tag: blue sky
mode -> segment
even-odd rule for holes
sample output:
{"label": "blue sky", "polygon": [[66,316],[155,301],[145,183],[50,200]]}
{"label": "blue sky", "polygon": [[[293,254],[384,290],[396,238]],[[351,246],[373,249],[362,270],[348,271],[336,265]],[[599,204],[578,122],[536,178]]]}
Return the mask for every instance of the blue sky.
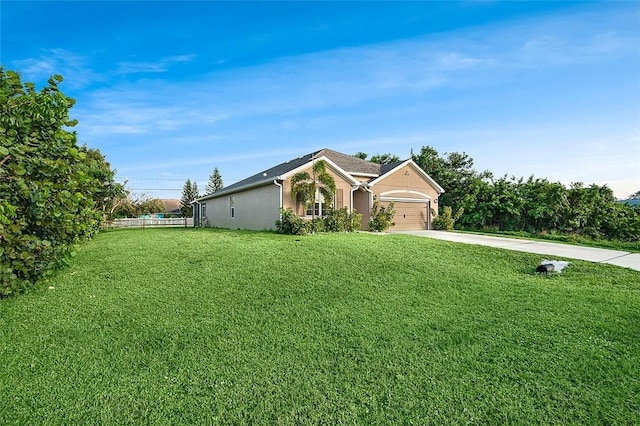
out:
{"label": "blue sky", "polygon": [[227,185],[274,165],[324,147],[347,153],[363,151],[371,155],[390,152],[404,158],[428,144],[441,152],[466,151],[475,161],[476,170],[490,170],[496,175],[544,177],[567,184],[577,181],[609,185],[620,198],[640,189],[640,2],[428,2],[191,2],[1,1],[0,63],[41,86],[51,74],[63,74],[62,91],[78,100],[70,115],[78,120],[78,142],[100,149],[133,191],[163,198],[179,198],[185,179],[196,180],[202,191],[214,166],[218,167]]}

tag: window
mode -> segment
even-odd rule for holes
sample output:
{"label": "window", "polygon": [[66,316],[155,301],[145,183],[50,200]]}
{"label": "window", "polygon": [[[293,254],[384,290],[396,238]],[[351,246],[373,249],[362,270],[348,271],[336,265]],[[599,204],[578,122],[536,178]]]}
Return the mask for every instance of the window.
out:
{"label": "window", "polygon": [[235,199],[232,195],[230,198],[230,217],[233,218],[235,217]]}
{"label": "window", "polygon": [[306,216],[312,216],[321,217],[329,213],[335,206],[336,197],[333,198],[331,205],[326,205],[324,198],[318,189],[316,191],[316,195],[315,200],[316,200],[314,204],[309,206],[306,211]]}
{"label": "window", "polygon": [[319,216],[320,216],[321,208],[321,204],[323,203],[316,202],[315,204],[308,207],[306,211],[306,215],[309,216],[314,216],[312,215]]}
{"label": "window", "polygon": [[201,216],[203,220],[206,219],[206,204],[202,204],[201,209]]}

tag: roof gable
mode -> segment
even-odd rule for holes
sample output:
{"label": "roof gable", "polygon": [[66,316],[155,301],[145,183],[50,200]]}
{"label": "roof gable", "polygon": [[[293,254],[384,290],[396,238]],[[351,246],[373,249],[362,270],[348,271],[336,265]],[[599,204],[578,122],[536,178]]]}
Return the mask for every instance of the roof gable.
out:
{"label": "roof gable", "polygon": [[403,161],[389,164],[385,165],[381,168],[383,173],[377,178],[368,183],[373,186],[383,180],[397,171],[406,165],[410,166],[432,186],[440,194],[446,192],[442,187],[411,159]]}
{"label": "roof gable", "polygon": [[[324,155],[320,155],[318,156],[314,156],[313,159],[303,164],[295,169],[291,170],[284,174],[280,176],[283,179],[287,178],[295,174],[311,167],[313,161],[323,160],[327,165],[327,166],[352,185],[356,185],[360,183],[350,174],[344,170],[328,157]],[[321,150],[320,153],[324,153]]]}

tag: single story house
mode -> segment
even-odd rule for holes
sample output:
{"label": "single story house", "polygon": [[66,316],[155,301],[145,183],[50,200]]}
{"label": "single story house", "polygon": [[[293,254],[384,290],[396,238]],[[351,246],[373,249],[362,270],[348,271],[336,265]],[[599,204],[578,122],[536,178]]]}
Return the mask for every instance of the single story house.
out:
{"label": "single story house", "polygon": [[336,189],[333,208],[347,207],[350,211],[355,210],[363,215],[361,228],[366,231],[373,202],[377,199],[383,206],[393,201],[395,206],[394,229],[399,230],[431,229],[432,212],[437,212],[438,197],[445,190],[412,160],[382,165],[328,149],[323,149],[283,163],[249,177],[212,194],[194,200],[194,224],[224,228],[264,230],[275,228],[275,222],[280,216],[280,208],[290,209],[300,216],[310,218],[314,212],[319,216],[326,207],[319,198],[315,205],[307,209],[291,197],[291,177],[301,171],[310,171],[314,162],[324,160],[328,172],[334,178]]}

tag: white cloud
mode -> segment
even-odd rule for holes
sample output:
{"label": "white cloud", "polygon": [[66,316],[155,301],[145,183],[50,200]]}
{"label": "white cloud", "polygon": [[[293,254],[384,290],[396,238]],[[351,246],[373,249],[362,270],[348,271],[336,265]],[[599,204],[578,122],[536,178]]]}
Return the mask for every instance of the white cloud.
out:
{"label": "white cloud", "polygon": [[[559,62],[578,61],[599,56],[634,51],[637,40],[628,34],[630,19],[617,11],[606,17],[588,12],[570,19],[563,16],[517,22],[399,41],[368,46],[338,49],[278,59],[266,64],[209,74],[198,81],[172,83],[155,80],[144,80],[111,88],[99,95],[107,101],[91,103],[95,119],[105,124],[109,122],[169,130],[195,126],[216,125],[219,121],[278,114],[288,115],[360,105],[386,97],[423,96],[438,88],[484,85],[492,81],[499,84],[502,73],[522,67],[536,68],[549,67]],[[121,62],[117,70],[121,73],[162,73],[175,63],[192,61],[195,54],[166,57],[154,62]]]}
{"label": "white cloud", "polygon": [[[211,73],[192,81],[175,82],[147,79],[117,85],[88,95],[74,110],[81,124],[77,127],[81,136],[106,143],[128,135],[139,136],[135,144],[156,147],[141,159],[125,158],[119,168],[127,172],[182,170],[185,176],[214,164],[226,164],[237,180],[283,160],[326,146],[346,152],[366,149],[370,154],[388,152],[407,157],[410,149],[430,144],[442,151],[467,151],[476,161],[477,170],[492,169],[495,173],[519,176],[533,174],[555,180],[609,183],[619,196],[638,180],[634,164],[639,156],[622,152],[640,144],[639,138],[617,135],[597,124],[580,131],[580,116],[564,109],[562,118],[537,117],[536,123],[530,115],[545,105],[525,105],[529,111],[508,111],[498,102],[489,105],[497,111],[468,123],[487,103],[473,102],[476,88],[481,96],[509,96],[500,92],[505,76],[519,83],[522,72],[554,71],[570,64],[608,63],[612,57],[637,57],[638,33],[632,18],[617,10],[605,13],[584,12],[570,16],[548,16],[375,45],[345,48],[281,58],[265,64]],[[149,62],[121,62],[117,72],[128,74],[151,72],[160,77],[171,65],[191,61],[196,55],[180,55]],[[393,123],[398,117],[397,106],[414,114],[405,127]],[[590,118],[607,113],[606,107],[596,105]],[[513,122],[496,118],[501,108]],[[538,96],[556,102],[552,91]],[[46,69],[47,63],[33,63],[34,69]],[[561,155],[548,155],[548,149],[560,149]],[[436,122],[435,115],[441,119],[453,115],[447,123]],[[608,148],[596,148],[596,142],[604,142]],[[558,79],[567,78],[558,72]]]}
{"label": "white cloud", "polygon": [[65,86],[77,89],[86,87],[93,82],[105,80],[105,76],[100,75],[91,70],[88,58],[74,53],[64,49],[43,49],[41,55],[37,58],[31,58],[12,61],[17,69],[21,71],[26,80],[31,81],[38,81],[45,80],[49,77],[55,74],[63,75],[65,81]]}
{"label": "white cloud", "polygon": [[153,62],[122,62],[118,63],[117,73],[121,74],[144,73],[162,73],[168,71],[170,67],[173,63],[182,63],[191,61],[197,56],[194,54],[190,54],[186,55],[181,55],[162,58],[160,60]]}

